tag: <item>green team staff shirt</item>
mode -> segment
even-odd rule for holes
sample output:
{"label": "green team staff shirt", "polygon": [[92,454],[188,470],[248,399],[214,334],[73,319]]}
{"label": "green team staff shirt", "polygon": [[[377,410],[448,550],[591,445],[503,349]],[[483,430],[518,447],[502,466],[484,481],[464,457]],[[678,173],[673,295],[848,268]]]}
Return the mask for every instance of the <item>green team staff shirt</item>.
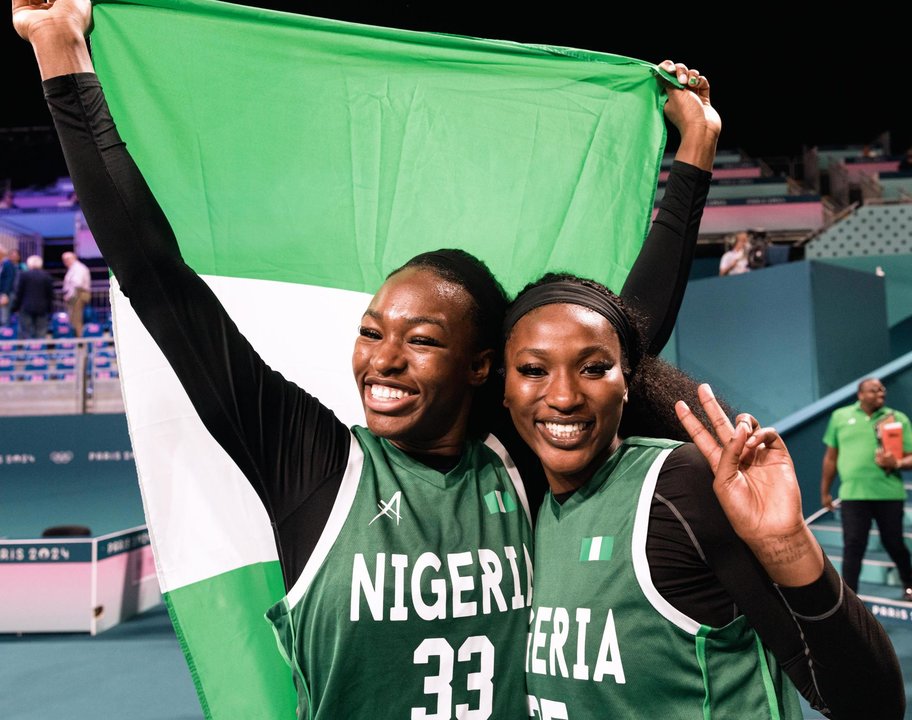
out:
{"label": "green team staff shirt", "polygon": [[838,495],[842,500],[905,500],[906,494],[900,473],[888,473],[874,463],[875,454],[880,445],[877,429],[882,423],[894,420],[902,423],[903,449],[906,453],[912,452],[912,428],[908,417],[903,413],[885,406],[868,416],[857,402],[852,405],[836,409],[831,416],[822,441],[827,445],[838,450],[837,469],[840,480]]}

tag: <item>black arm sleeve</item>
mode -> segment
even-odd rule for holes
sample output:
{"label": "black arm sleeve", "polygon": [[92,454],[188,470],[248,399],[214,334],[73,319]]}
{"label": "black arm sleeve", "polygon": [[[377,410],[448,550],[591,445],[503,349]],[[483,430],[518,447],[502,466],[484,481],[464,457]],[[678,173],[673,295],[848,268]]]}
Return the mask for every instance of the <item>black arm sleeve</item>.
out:
{"label": "black arm sleeve", "polygon": [[675,161],[668,176],[665,193],[650,231],[621,291],[621,297],[637,309],[647,322],[646,330],[648,353],[657,356],[670,337],[682,302],[691,268],[701,220],[710,185],[711,173],[683,162]]}
{"label": "black arm sleeve", "polygon": [[803,588],[776,588],[747,546],[736,536],[712,490],[712,471],[693,444],[685,444],[671,454],[661,472],[651,510],[647,554],[655,586],[672,605],[699,622],[718,628],[743,613],[799,690],[815,709],[836,719],[865,717],[902,718],[906,698],[898,660],[887,633],[856,596],[844,586],[829,564],[820,580]]}
{"label": "black arm sleeve", "polygon": [[[848,588],[827,558],[824,574],[813,584],[798,588],[778,588],[793,615],[808,646],[814,648],[815,674],[820,695],[824,701],[840,704],[831,714],[836,718],[881,717],[886,719],[903,718],[905,711],[905,688],[898,658],[883,628],[871,615],[852,590]],[[851,679],[834,670],[833,665],[845,662],[850,657],[853,663]]]}
{"label": "black arm sleeve", "polygon": [[347,428],[317,400],[269,368],[247,342],[206,284],[184,263],[173,230],[119,136],[95,74],[83,73],[52,78],[44,83],[45,94],[78,197],[99,248],[137,314],[170,363],[207,429],[243,472],[264,503],[276,528],[287,585],[294,582],[325,524],[345,468],[351,437]]}

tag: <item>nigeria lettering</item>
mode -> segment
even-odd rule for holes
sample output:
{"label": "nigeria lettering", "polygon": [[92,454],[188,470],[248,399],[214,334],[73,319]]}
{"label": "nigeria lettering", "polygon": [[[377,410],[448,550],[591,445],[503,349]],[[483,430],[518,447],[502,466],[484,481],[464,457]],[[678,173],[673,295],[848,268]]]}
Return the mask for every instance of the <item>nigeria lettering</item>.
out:
{"label": "nigeria lettering", "polygon": [[[531,604],[532,586],[532,561],[528,549],[523,545],[521,558],[514,546],[504,546],[501,553],[483,547],[474,552],[447,553],[442,559],[432,552],[421,553],[412,563],[410,555],[395,553],[377,553],[370,568],[364,553],[356,553],[353,558],[351,589],[350,619],[354,622],[362,620],[362,605],[366,605],[365,619],[400,621],[408,620],[411,612],[424,620],[468,617],[524,608]],[[520,570],[525,572],[524,583]]]}
{"label": "nigeria lettering", "polygon": [[[542,606],[530,614],[530,631],[527,642],[526,673],[546,675],[601,682],[607,677],[612,677],[617,684],[625,684],[625,677],[612,608],[609,609],[603,622],[591,628],[592,614],[590,608],[576,608],[572,618],[567,608]],[[597,648],[591,643],[587,643],[587,638],[594,632],[600,633],[600,641]],[[568,667],[567,652],[574,663]],[[575,644],[570,638],[575,635]]]}

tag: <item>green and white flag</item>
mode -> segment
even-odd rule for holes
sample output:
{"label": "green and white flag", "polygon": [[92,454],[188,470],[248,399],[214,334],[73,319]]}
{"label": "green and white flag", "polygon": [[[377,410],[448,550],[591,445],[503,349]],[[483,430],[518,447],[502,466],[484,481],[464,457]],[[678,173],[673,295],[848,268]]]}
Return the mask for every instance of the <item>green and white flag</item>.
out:
{"label": "green and white flag", "polygon": [[[98,72],[121,133],[173,225],[187,263],[206,279],[266,362],[317,396],[349,425],[363,421],[359,399],[350,371],[350,354],[359,317],[386,274],[416,253],[442,247],[462,247],[486,260],[510,292],[548,269],[568,269],[620,287],[647,232],[665,136],[655,67],[639,60],[583,51],[368,27],[199,0],[135,0],[96,4],[92,48]],[[268,516],[243,476],[204,429],[174,375],[123,299],[115,290],[116,329],[127,413],[159,578],[207,718],[293,718],[295,701],[291,678],[262,613],[284,593]],[[492,508],[509,510],[506,498],[494,498]]]}
{"label": "green and white flag", "polygon": [[516,500],[511,493],[503,493],[496,490],[484,496],[485,503],[490,514],[515,512],[517,508]]}
{"label": "green and white flag", "polygon": [[606,561],[611,559],[613,548],[613,536],[596,536],[594,537],[585,537],[581,539],[580,562],[599,561]]}

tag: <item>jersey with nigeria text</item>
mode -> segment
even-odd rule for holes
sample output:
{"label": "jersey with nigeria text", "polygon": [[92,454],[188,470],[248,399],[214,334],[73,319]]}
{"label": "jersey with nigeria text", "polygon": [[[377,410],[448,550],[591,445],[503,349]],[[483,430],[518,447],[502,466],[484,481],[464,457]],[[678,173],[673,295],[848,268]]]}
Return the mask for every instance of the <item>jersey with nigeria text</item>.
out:
{"label": "jersey with nigeria text", "polygon": [[524,490],[502,446],[492,437],[486,444],[471,441],[457,466],[445,474],[429,468],[362,428],[355,428],[348,468],[326,529],[302,574],[287,596],[268,612],[282,652],[294,670],[299,718],[400,718],[404,720],[524,718],[523,658],[532,585],[531,530]]}
{"label": "jersey with nigeria text", "polygon": [[560,505],[549,495],[541,509],[536,528],[535,591],[526,664],[530,717],[546,720],[587,720],[591,718],[646,718],[706,720],[724,718],[795,720],[801,717],[796,691],[742,615],[720,629],[702,625],[672,607],[653,587],[646,557],[646,539],[656,480],[667,455],[680,443],[633,437],[625,441],[590,481]]}

